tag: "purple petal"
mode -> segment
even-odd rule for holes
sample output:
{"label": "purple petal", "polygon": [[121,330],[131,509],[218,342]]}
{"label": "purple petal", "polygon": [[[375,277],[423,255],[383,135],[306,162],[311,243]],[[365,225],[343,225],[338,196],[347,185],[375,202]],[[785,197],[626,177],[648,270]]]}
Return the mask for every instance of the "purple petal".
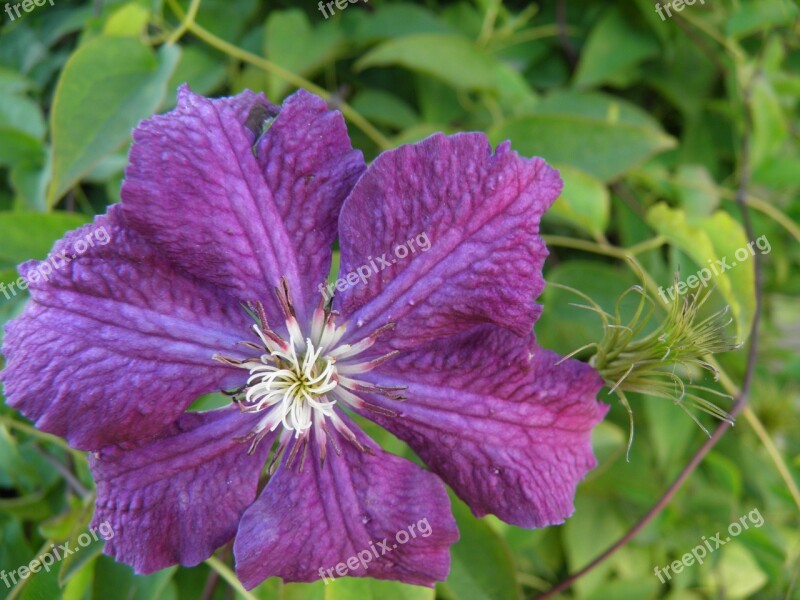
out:
{"label": "purple petal", "polygon": [[539,527],[563,522],[574,511],[573,500],[577,484],[596,463],[591,446],[591,431],[606,413],[608,407],[596,401],[596,395],[603,384],[598,374],[589,366],[573,359],[557,365],[560,356],[532,345],[533,358],[528,360],[528,349],[511,333],[488,325],[458,339],[449,340],[391,361],[368,378],[383,385],[406,386],[407,400],[400,403],[376,396],[372,403],[400,413],[395,417],[363,413],[405,441],[480,516],[491,513],[509,523],[524,527]]}
{"label": "purple petal", "polygon": [[[385,453],[353,426],[361,443],[373,449],[373,455],[361,452],[332,429],[340,455],[329,444],[324,466],[320,467],[318,447],[313,438],[302,471],[298,473],[296,461],[290,469],[285,460],[259,498],[244,514],[234,548],[239,578],[249,590],[269,576],[277,576],[288,582],[307,582],[342,575],[335,570],[340,563],[347,565],[347,576],[396,580],[412,584],[433,586],[436,581],[445,579],[449,571],[449,546],[457,540],[458,534],[444,486],[437,477],[408,461]],[[406,532],[408,542],[398,539],[398,532]]]}
{"label": "purple petal", "polygon": [[[339,222],[342,276],[366,266],[380,267],[364,283],[358,281],[337,298],[340,312],[368,332],[391,321],[398,323],[390,344],[397,349],[413,348],[433,339],[449,336],[483,323],[495,323],[523,336],[529,332],[540,311],[533,301],[543,288],[541,269],[548,252],[538,234],[540,217],[560,193],[562,183],[555,171],[539,158],[525,159],[510,150],[506,142],[493,153],[484,133],[465,133],[449,136],[437,134],[419,143],[383,153],[375,160],[346,201]],[[404,248],[405,259],[395,253],[397,247]],[[387,268],[378,258],[390,263]]]}
{"label": "purple petal", "polygon": [[241,414],[236,408],[230,407],[204,413],[188,413],[159,438],[126,451],[113,445],[92,456],[90,463],[97,486],[97,499],[93,525],[97,528],[106,521],[115,534],[106,544],[105,552],[120,561],[131,565],[137,573],[145,574],[177,564],[195,566],[210,557],[216,549],[232,539],[236,532],[241,515],[256,497],[259,477],[273,440],[265,439],[252,456],[247,453],[249,445],[236,440],[248,433],[253,424],[253,417]]}
{"label": "purple petal", "polygon": [[318,284],[327,278],[332,243],[336,234],[336,219],[340,206],[364,168],[362,153],[352,150],[341,113],[328,110],[322,99],[302,90],[288,98],[260,142],[251,128],[260,128],[265,117],[278,111],[261,96],[247,91],[231,99],[209,100],[182,88],[179,92],[177,109],[163,116],[155,116],[137,126],[122,194],[124,209],[132,224],[178,265],[204,280],[232,290],[232,294],[243,300],[264,302],[270,317],[279,318],[273,290],[285,275],[301,316],[319,299]]}
{"label": "purple petal", "polygon": [[[34,273],[54,263],[31,261],[21,266],[20,273],[29,280],[32,299],[21,316],[7,325],[3,349],[8,364],[2,375],[7,401],[36,423],[36,427],[67,439],[74,448],[94,450],[109,444],[134,441],[154,435],[173,422],[199,395],[242,384],[241,370],[221,365],[211,360],[214,352],[228,351],[248,336],[246,315],[233,299],[185,274],[179,273],[139,236],[122,224],[122,213],[116,205],[92,224],[70,233],[56,245],[51,255],[70,262],[52,270],[47,282]],[[85,244],[88,238],[95,244],[72,260],[71,255]]]}

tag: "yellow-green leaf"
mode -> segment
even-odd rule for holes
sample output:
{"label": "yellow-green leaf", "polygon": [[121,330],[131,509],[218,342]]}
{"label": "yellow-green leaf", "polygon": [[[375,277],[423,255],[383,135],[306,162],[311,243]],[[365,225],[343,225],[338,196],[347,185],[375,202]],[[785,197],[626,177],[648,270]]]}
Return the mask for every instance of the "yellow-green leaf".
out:
{"label": "yellow-green leaf", "polygon": [[648,211],[647,222],[693,260],[702,269],[695,273],[680,273],[680,280],[687,284],[686,292],[703,288],[700,282],[691,287],[690,277],[706,278],[709,285],[714,285],[730,307],[735,321],[739,341],[745,340],[749,333],[755,309],[755,287],[753,267],[753,253],[767,253],[771,248],[768,243],[762,244],[760,240],[749,245],[743,226],[724,211],[717,211],[710,216],[688,215],[685,211],[671,208],[664,204],[658,204]]}
{"label": "yellow-green leaf", "polygon": [[559,218],[587,232],[595,237],[599,237],[605,230],[608,224],[610,205],[610,199],[608,190],[602,182],[591,175],[573,167],[562,165],[556,165],[564,182],[564,188],[562,193],[545,216]]}
{"label": "yellow-green leaf", "polygon": [[101,36],[90,41],[76,50],[66,64],[56,89],[51,117],[53,147],[52,158],[52,179],[48,192],[48,205],[52,205],[101,159],[115,150],[130,136],[131,129],[142,119],[150,115],[160,104],[165,94],[167,82],[178,61],[180,52],[176,46],[166,45],[156,52],[134,38]]}

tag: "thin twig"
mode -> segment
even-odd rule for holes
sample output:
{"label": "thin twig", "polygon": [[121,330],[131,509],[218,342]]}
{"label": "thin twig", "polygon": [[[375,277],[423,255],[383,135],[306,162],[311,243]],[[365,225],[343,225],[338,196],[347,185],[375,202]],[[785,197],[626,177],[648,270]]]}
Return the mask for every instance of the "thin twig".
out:
{"label": "thin twig", "polygon": [[194,24],[196,16],[199,10],[201,0],[192,0],[186,15],[184,15],[179,26],[169,37],[167,41],[168,44],[176,44],[180,39],[189,29],[192,24]]}
{"label": "thin twig", "polygon": [[[718,73],[724,77],[726,70],[725,65],[719,60],[714,51],[701,37],[696,34],[695,30],[689,27],[680,17],[682,15],[676,15],[675,23],[677,24],[688,38],[699,48],[714,65]],[[654,0],[657,5],[659,0]]]}
{"label": "thin twig", "polygon": [[25,423],[16,420],[10,416],[0,415],[0,425],[15,429],[31,436],[60,447],[65,450],[81,456],[80,452],[69,447],[66,441],[61,438],[35,428]]}
{"label": "thin twig", "polygon": [[258,598],[253,594],[245,589],[230,567],[217,558],[213,556],[205,560],[205,562],[208,566],[219,574],[229,585],[235,592],[247,600],[258,600]]}
{"label": "thin twig", "polygon": [[742,414],[761,442],[786,485],[796,505],[800,510],[800,489],[794,479],[792,474],[774,442],[751,406],[747,406],[743,409]]}
{"label": "thin twig", "polygon": [[574,72],[578,63],[578,53],[575,47],[569,38],[566,17],[566,0],[558,0],[556,4],[556,18],[558,29],[558,37],[571,71]]}
{"label": "thin twig", "polygon": [[37,452],[49,463],[54,467],[63,478],[67,484],[81,499],[86,500],[91,496],[91,491],[83,485],[71,471],[63,464],[58,460],[43,449],[36,441],[31,444]]}
{"label": "thin twig", "polygon": [[166,0],[169,6],[186,27],[186,30],[210,46],[236,59],[252,65],[299,88],[303,88],[319,96],[330,103],[375,143],[381,151],[391,148],[395,145],[365,118],[348,104],[335,98],[332,94],[323,88],[267,59],[247,51],[218,37],[201,26],[193,20],[189,20],[176,0]]}
{"label": "thin twig", "polygon": [[[728,421],[722,421],[709,438],[702,444],[666,491],[650,510],[621,538],[588,564],[540,596],[538,600],[544,600],[568,589],[583,576],[605,561],[637,535],[645,527],[670,503],[673,497],[710,451],[724,435],[731,426]],[[729,413],[733,418],[742,411],[747,403],[756,362],[762,303],[762,285],[761,266],[759,256],[755,254],[754,259],[755,289],[755,313],[750,332],[746,372],[739,392]],[[750,99],[751,79],[743,94],[744,119],[739,172],[739,183],[736,199],[742,213],[744,227],[749,240],[755,238],[746,200],[750,179],[750,142],[751,128]]]}
{"label": "thin twig", "polygon": [[209,575],[207,579],[201,596],[201,600],[212,600],[214,596],[215,591],[220,578],[219,574],[215,569],[210,569]]}

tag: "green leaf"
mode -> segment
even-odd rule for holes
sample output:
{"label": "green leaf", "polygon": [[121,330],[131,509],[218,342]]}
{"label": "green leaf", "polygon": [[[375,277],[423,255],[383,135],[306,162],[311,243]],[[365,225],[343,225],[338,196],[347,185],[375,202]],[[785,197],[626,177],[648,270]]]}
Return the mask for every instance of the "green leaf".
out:
{"label": "green leaf", "polygon": [[[248,27],[255,15],[260,3],[256,0],[237,0],[234,11],[229,0],[203,0],[201,9],[197,16],[197,22],[204,28],[222,39],[235,43]],[[184,6],[188,6],[189,2],[183,2]]]}
{"label": "green leaf", "polygon": [[435,596],[434,590],[429,588],[414,586],[392,581],[384,581],[367,578],[343,578],[331,582],[325,589],[324,600],[350,600],[354,598],[361,600],[381,600],[388,598],[399,600],[434,600]]}
{"label": "green leaf", "polygon": [[530,113],[535,109],[539,101],[538,97],[523,76],[513,68],[499,61],[495,71],[495,80],[493,86],[500,101],[501,108],[512,116]]}
{"label": "green leaf", "polygon": [[38,139],[43,139],[45,131],[45,122],[38,104],[27,97],[20,95],[1,94],[0,99],[0,129],[13,129],[27,134]]}
{"label": "green leaf", "polygon": [[[21,294],[7,299],[4,294],[0,299],[0,325],[3,325],[20,314],[26,305],[27,294]],[[8,284],[18,279],[18,273],[14,272],[3,271],[0,275],[0,282]],[[0,326],[0,345],[5,335],[5,330]]]}
{"label": "green leaf", "polygon": [[[83,215],[74,213],[56,212],[46,214],[21,212],[19,213],[0,213],[0,268],[15,268],[18,264],[31,259],[42,260],[48,255],[55,241],[63,237],[64,233],[70,230],[75,229],[87,223],[90,219]],[[37,235],[30,235],[33,230]]]}
{"label": "green leaf", "polygon": [[44,145],[40,139],[15,128],[4,128],[0,127],[0,166],[36,165],[41,163],[45,160],[46,152]]}
{"label": "green leaf", "polygon": [[711,588],[722,587],[725,591],[719,590],[720,594],[724,593],[725,597],[733,600],[741,598],[752,598],[754,593],[763,587],[768,581],[767,576],[751,553],[740,543],[732,542],[721,549],[722,555],[719,565],[719,574],[713,583],[709,582]]}
{"label": "green leaf", "polygon": [[718,208],[720,200],[720,195],[715,182],[705,167],[696,165],[684,165],[679,167],[674,179],[674,183],[682,206],[688,214],[703,216],[709,215],[714,210]]}
{"label": "green leaf", "polygon": [[673,403],[662,398],[645,396],[640,403],[648,424],[649,434],[648,439],[659,465],[670,473],[674,472],[670,469],[675,465],[680,465],[686,458],[685,450],[697,432],[697,428],[691,420],[680,410],[676,410]]}
{"label": "green leaf", "polygon": [[46,571],[41,569],[38,573],[31,574],[29,578],[21,581],[22,593],[17,597],[21,600],[60,600],[62,597],[61,591],[58,585],[57,574],[55,570]]}
{"label": "green leaf", "polygon": [[437,78],[460,90],[488,90],[496,87],[498,78],[497,70],[502,68],[502,64],[491,55],[479,48],[468,39],[459,35],[433,34],[418,34],[390,40],[379,45],[356,62],[355,69],[360,70],[378,66],[401,66],[416,72],[427,74]]}
{"label": "green leaf", "polygon": [[[96,560],[89,560],[80,569],[76,571],[67,583],[63,590],[63,600],[83,600],[88,597],[87,594],[92,585],[94,579],[95,573]],[[159,600],[165,600],[163,597]]]}
{"label": "green leaf", "polygon": [[138,121],[148,116],[159,106],[165,95],[166,84],[177,63],[180,53],[176,46],[164,46],[156,53],[138,40],[122,37],[98,37],[78,48],[66,64],[56,89],[51,119],[53,146],[52,182],[48,192],[48,202],[51,206],[103,157],[112,152],[125,141]]}
{"label": "green leaf", "polygon": [[[542,346],[566,354],[589,343],[598,341],[602,333],[601,322],[594,313],[573,307],[570,303],[581,303],[581,299],[571,292],[551,286],[546,286],[541,302],[546,308],[536,325],[537,339]],[[630,286],[638,283],[630,270],[618,266],[581,259],[573,259],[557,263],[546,272],[546,280],[578,289],[592,298],[607,311],[613,311],[617,297]],[[551,253],[561,250],[551,248]]]}
{"label": "green leaf", "polygon": [[603,183],[591,175],[573,167],[562,165],[556,165],[564,182],[564,188],[561,195],[546,214],[545,218],[557,217],[587,232],[595,237],[601,236],[608,225],[610,206],[610,199],[608,190]]}
{"label": "green leaf", "polygon": [[703,466],[704,471],[708,479],[715,489],[722,491],[726,496],[735,499],[739,498],[742,493],[742,474],[738,464],[720,452],[710,452],[704,461]]}
{"label": "green leaf", "polygon": [[459,97],[459,93],[444,82],[429,75],[418,74],[414,77],[415,81],[416,99],[422,119],[421,123],[417,126],[435,127],[439,124],[462,122],[467,117],[467,113]]}
{"label": "green leaf", "polygon": [[176,95],[171,93],[184,83],[188,84],[194,93],[205,95],[210,94],[225,81],[225,64],[212,52],[200,46],[184,46],[181,50],[181,58],[167,86],[167,93],[161,108],[165,110],[170,110],[176,106]]}
{"label": "green leaf", "polygon": [[611,180],[644,161],[651,155],[673,147],[676,141],[664,133],[658,122],[641,109],[620,98],[596,92],[585,93],[568,92],[551,94],[537,104],[533,113],[506,120],[488,132],[494,144],[510,138],[516,149],[524,154],[541,156],[551,162],[575,167],[603,181]]}
{"label": "green leaf", "polygon": [[399,98],[391,93],[375,89],[366,89],[356,94],[350,105],[363,116],[371,121],[400,129],[405,129],[411,127],[419,122],[420,118],[409,105]]}
{"label": "green leaf", "polygon": [[640,600],[648,598],[657,598],[659,589],[661,585],[655,578],[647,579],[641,576],[638,578],[632,578],[628,577],[615,581],[605,583],[583,598],[586,600],[607,600],[612,597],[615,600]]}
{"label": "green leaf", "polygon": [[138,2],[129,2],[118,9],[112,14],[106,22],[103,29],[103,34],[109,36],[132,37],[136,38],[140,36],[147,26],[150,16],[150,11]]}
{"label": "green leaf", "polygon": [[[661,95],[688,116],[695,117],[701,113],[717,79],[717,74],[714,62],[699,46],[684,40],[676,45],[671,38],[663,41],[669,44],[670,52],[662,54],[652,68],[644,69],[642,82],[658,90]],[[653,25],[657,32],[668,29],[660,22]],[[653,11],[653,2],[645,0],[645,10]]]}
{"label": "green leaf", "polygon": [[[598,499],[583,496],[579,493],[575,500],[576,509],[574,515],[568,519],[563,529],[564,544],[570,572],[574,572],[583,567],[626,532],[619,516]],[[613,568],[618,557],[612,557],[612,559],[603,563],[576,582],[575,587],[579,597],[583,597],[596,588]]]}
{"label": "green leaf", "polygon": [[[44,539],[59,540],[71,540],[75,532],[88,524],[86,507],[77,499],[71,498],[68,505],[62,512],[42,521],[39,525],[38,529],[39,533]],[[78,534],[84,532],[81,529]]]}
{"label": "green leaf", "polygon": [[27,520],[43,520],[51,513],[52,507],[52,498],[48,498],[48,493],[44,490],[35,492],[8,499],[0,497],[0,514],[8,515]]}
{"label": "green leaf", "polygon": [[[342,43],[342,36],[335,23],[323,23],[316,27],[312,27],[305,13],[299,9],[272,12],[266,24],[264,49],[267,57],[275,63],[296,74],[308,77],[314,74],[327,62],[335,61],[337,48]],[[274,102],[284,96],[291,86],[284,80],[274,76],[269,78],[268,95]]]}
{"label": "green leaf", "polygon": [[105,541],[99,531],[90,529],[90,525],[94,509],[93,502],[89,501],[81,505],[78,501],[73,501],[73,515],[60,525],[65,526],[71,522],[72,526],[67,537],[59,536],[50,537],[51,539],[62,540],[69,540],[70,546],[75,551],[71,554],[63,557],[58,564],[59,583],[62,588],[89,563],[93,563],[97,557],[101,554]]}
{"label": "green leaf", "polygon": [[743,0],[738,10],[732,11],[725,28],[727,35],[737,38],[746,36],[772,26],[781,25],[789,25],[798,15],[798,6],[790,0]]}
{"label": "green leaf", "polygon": [[489,131],[489,138],[496,144],[510,138],[515,150],[527,156],[538,155],[551,162],[573,166],[605,182],[616,179],[654,154],[674,147],[675,140],[662,132],[647,127],[616,122],[611,119],[602,119],[578,115],[537,114],[507,120]]}
{"label": "green leaf", "polygon": [[445,583],[440,586],[453,597],[474,600],[518,600],[522,595],[516,579],[515,568],[509,548],[505,542],[485,521],[477,519],[463,502],[453,496],[452,501],[453,511],[459,526],[460,540],[451,548],[451,572]]}
{"label": "green leaf", "polygon": [[0,425],[0,485],[7,488],[16,487],[32,491],[36,485],[41,483],[41,478],[36,472],[31,472],[33,466],[27,462],[20,451],[17,440],[5,425]]}
{"label": "green leaf", "polygon": [[151,600],[160,596],[175,574],[177,567],[171,567],[146,576],[137,576],[129,566],[117,562],[105,555],[97,557],[96,575],[93,587],[93,597],[98,599],[103,598],[118,598],[120,590],[124,590],[126,600]]}
{"label": "green leaf", "polygon": [[399,38],[417,34],[429,33],[446,34],[455,32],[452,28],[443,22],[430,10],[422,6],[406,3],[396,2],[381,6],[381,9],[369,15],[366,11],[346,12],[348,19],[357,22],[352,36],[354,41],[364,43],[389,38]]}
{"label": "green leaf", "polygon": [[4,67],[0,67],[0,96],[7,97],[7,96],[23,94],[28,91],[33,87],[32,82],[17,72]]}
{"label": "green leaf", "polygon": [[21,163],[14,166],[11,171],[10,176],[11,184],[16,193],[16,197],[21,207],[27,210],[42,212],[47,210],[46,197],[47,186],[49,181],[49,166],[45,161],[45,164],[39,164]]}
{"label": "green leaf", "polygon": [[778,97],[768,81],[760,77],[755,83],[752,91],[753,119],[752,164],[755,169],[768,162],[778,154],[789,135],[789,127]]}
{"label": "green leaf", "polygon": [[[323,581],[319,580],[311,583],[299,583],[283,584],[280,594],[280,600],[324,600],[327,587]],[[257,591],[261,589],[260,586],[255,590]]]}
{"label": "green leaf", "polygon": [[618,7],[611,7],[592,30],[581,53],[581,59],[575,75],[575,86],[580,87],[588,87],[615,80],[624,75],[629,75],[632,68],[648,58],[658,53],[659,45],[653,36],[634,27]]}
{"label": "green leaf", "polygon": [[0,553],[0,565],[9,570],[24,564],[29,560],[33,553],[32,549],[26,538],[21,521],[7,514],[0,514]]}
{"label": "green leaf", "polygon": [[592,432],[592,446],[599,465],[603,465],[616,459],[624,457],[627,448],[628,438],[628,433],[608,419],[599,423]]}
{"label": "green leaf", "polygon": [[[718,211],[709,217],[689,215],[683,210],[673,209],[662,203],[653,207],[647,212],[646,222],[693,260],[702,269],[706,269],[711,285],[715,285],[726,302],[731,308],[739,340],[745,340],[749,332],[755,309],[755,289],[752,256],[743,227],[726,212]],[[690,292],[702,286],[697,282],[698,274],[688,272],[680,274],[682,283],[691,284],[689,277],[695,277],[694,286],[685,290]],[[765,252],[754,245],[752,252]],[[724,261],[727,267],[721,265],[716,261]],[[771,250],[768,244],[762,244]]]}
{"label": "green leaf", "polygon": [[584,92],[562,91],[550,94],[541,100],[536,109],[535,114],[564,115],[575,115],[608,122],[614,124],[624,124],[653,130],[655,132],[662,132],[660,123],[640,107],[620,97],[595,91]]}
{"label": "green leaf", "polygon": [[402,132],[391,140],[393,145],[396,146],[418,142],[438,132],[453,133],[448,127],[431,123],[421,123]]}

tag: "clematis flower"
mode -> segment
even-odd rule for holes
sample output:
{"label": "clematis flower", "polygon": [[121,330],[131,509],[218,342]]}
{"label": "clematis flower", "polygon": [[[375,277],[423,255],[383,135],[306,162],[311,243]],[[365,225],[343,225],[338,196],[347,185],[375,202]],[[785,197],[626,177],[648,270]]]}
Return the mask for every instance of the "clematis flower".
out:
{"label": "clematis flower", "polygon": [[[144,574],[173,565],[196,566],[233,538],[238,577],[250,589],[271,575],[295,582],[318,580],[326,570],[424,520],[430,529],[347,573],[429,586],[448,576],[450,547],[458,536],[444,482],[480,516],[492,513],[515,526],[538,527],[561,522],[572,513],[576,484],[595,463],[589,435],[607,409],[595,399],[602,382],[593,368],[537,347],[533,333],[546,249],[538,234],[540,217],[561,191],[559,175],[542,160],[521,158],[503,143],[493,152],[483,133],[439,135],[381,154],[367,170],[360,152],[353,150],[341,115],[304,90],[293,94],[279,108],[253,92],[212,101],[183,88],[175,111],[143,122],[136,130],[120,204],[56,244],[54,253],[68,251],[94,228],[105,227],[111,243],[94,246],[51,275],[30,285],[32,298],[22,315],[6,327],[4,381],[7,400],[43,430],[63,437],[75,448],[91,451],[90,464],[98,488],[94,523],[109,522],[115,533],[104,551]],[[355,422],[369,418],[408,443],[431,470],[383,451]],[[337,236],[344,282],[330,303],[322,293]],[[234,397],[229,407],[203,412],[188,410],[199,396],[222,390]],[[423,235],[430,245],[413,253],[408,246]],[[23,277],[38,265],[33,260],[20,266]],[[407,257],[390,252],[405,244]]]}

